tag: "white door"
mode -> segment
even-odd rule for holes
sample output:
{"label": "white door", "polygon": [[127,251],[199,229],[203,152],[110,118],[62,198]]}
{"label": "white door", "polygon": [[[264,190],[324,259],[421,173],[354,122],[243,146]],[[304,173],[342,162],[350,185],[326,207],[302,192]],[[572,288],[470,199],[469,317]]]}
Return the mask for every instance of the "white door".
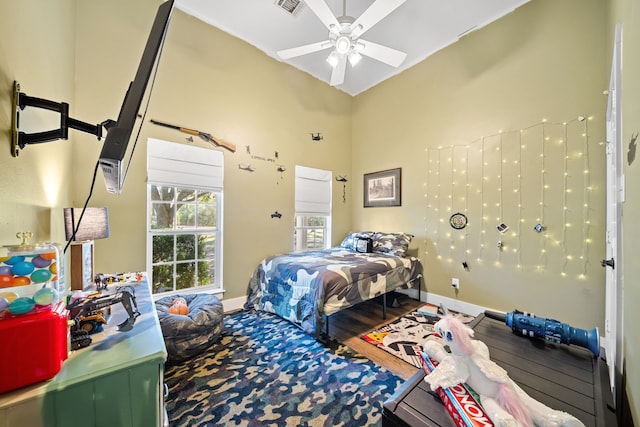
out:
{"label": "white door", "polygon": [[606,166],[607,185],[606,204],[606,245],[605,258],[601,264],[606,268],[605,337],[606,356],[609,372],[611,387],[614,393],[616,366],[621,367],[622,346],[622,327],[621,318],[622,314],[621,297],[622,293],[620,288],[622,283],[621,270],[621,251],[622,247],[621,234],[621,212],[624,199],[624,180],[622,158],[621,100],[621,56],[622,30],[621,26],[617,24],[616,29],[607,107]]}

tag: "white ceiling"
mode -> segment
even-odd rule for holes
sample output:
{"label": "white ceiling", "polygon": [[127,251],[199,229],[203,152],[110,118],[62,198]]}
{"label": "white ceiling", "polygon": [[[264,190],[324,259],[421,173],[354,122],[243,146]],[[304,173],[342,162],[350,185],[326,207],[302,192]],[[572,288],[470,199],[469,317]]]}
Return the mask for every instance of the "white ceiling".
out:
{"label": "white ceiling", "polygon": [[[366,39],[407,53],[407,58],[397,69],[365,56],[355,68],[348,64],[344,82],[336,88],[354,96],[411,67],[441,49],[455,42],[464,34],[484,26],[509,13],[530,0],[408,0],[366,32]],[[289,14],[276,5],[276,0],[176,0],[176,5],[180,10],[253,45],[275,59],[289,64],[329,84],[332,70],[326,59],[331,50],[324,50],[284,61],[277,56],[277,51],[326,40],[329,32],[320,19],[305,4],[296,16]],[[357,18],[372,4],[374,0],[347,0],[345,14]],[[343,15],[343,0],[325,0],[336,16]]]}

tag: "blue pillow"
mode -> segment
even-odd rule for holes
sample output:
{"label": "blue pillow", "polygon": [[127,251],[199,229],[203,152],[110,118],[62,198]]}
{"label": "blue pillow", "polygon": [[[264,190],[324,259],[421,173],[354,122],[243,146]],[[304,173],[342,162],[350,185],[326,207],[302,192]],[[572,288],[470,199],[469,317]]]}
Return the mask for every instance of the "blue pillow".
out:
{"label": "blue pillow", "polygon": [[[368,231],[363,232],[350,232],[344,239],[340,245],[340,247],[353,251],[362,252],[362,250],[358,250],[358,245],[360,240],[372,239],[374,232]],[[362,243],[359,244],[362,246]]]}

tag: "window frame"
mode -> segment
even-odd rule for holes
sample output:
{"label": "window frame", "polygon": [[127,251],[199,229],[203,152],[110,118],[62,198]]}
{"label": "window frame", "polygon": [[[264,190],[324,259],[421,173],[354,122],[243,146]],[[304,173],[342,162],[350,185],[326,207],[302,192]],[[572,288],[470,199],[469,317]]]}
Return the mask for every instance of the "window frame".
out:
{"label": "window frame", "polygon": [[[330,246],[330,230],[331,216],[300,214],[301,215],[296,214],[294,217],[294,225],[293,248],[294,251],[302,251],[311,250],[328,249]],[[310,248],[305,243],[303,248],[298,244],[304,242],[308,243],[308,239],[305,239],[306,231],[310,230],[322,230],[323,236],[323,243],[322,248]],[[304,223],[304,218],[323,218],[324,220],[322,226],[317,226],[299,225],[299,220]]]}
{"label": "window frame", "polygon": [[[223,281],[223,232],[224,190],[223,185],[224,159],[219,151],[149,138],[147,158],[146,225],[146,266],[153,296],[165,296],[179,293],[184,294],[201,292],[220,293],[224,292]],[[212,283],[201,285],[198,273],[199,263],[209,259],[200,257],[198,246],[201,242],[198,237],[204,234],[211,235],[216,240],[212,246],[215,252],[212,258],[214,278]],[[171,261],[153,262],[154,236],[173,236],[173,252]],[[153,292],[153,277],[154,265],[171,265],[172,289],[164,292]],[[152,228],[152,221],[154,213],[154,204],[164,203],[171,204],[173,221],[170,228]],[[189,288],[177,289],[178,265],[196,262],[194,269],[194,281]],[[196,238],[193,244],[193,260],[180,260],[178,256],[180,248],[177,239],[182,235],[192,235]],[[215,224],[211,226],[200,226],[198,208],[202,206],[215,210]],[[171,201],[153,200],[152,187],[173,188]],[[188,210],[193,212],[193,224],[189,220],[187,225],[179,225],[179,210],[189,204]],[[179,191],[195,191],[192,200],[186,201],[179,200]],[[211,202],[200,200],[201,193],[210,193],[215,195],[215,201]]]}
{"label": "window frame", "polygon": [[[222,190],[216,190],[179,187],[171,187],[175,189],[199,191],[216,194],[215,206],[216,212],[215,226],[211,227],[205,226],[199,227],[197,219],[197,207],[201,202],[196,201],[187,203],[196,206],[194,226],[178,226],[178,211],[183,202],[176,200],[177,191],[174,191],[173,201],[162,201],[172,205],[174,211],[172,228],[168,229],[157,229],[151,228],[151,221],[153,213],[153,204],[159,202],[152,199],[152,186],[156,183],[147,183],[147,272],[153,289],[153,267],[160,265],[171,265],[173,270],[173,285],[172,290],[163,292],[154,292],[153,295],[162,296],[180,293],[186,294],[204,291],[223,291],[222,276],[222,222],[223,194]],[[198,258],[199,239],[196,237],[203,234],[213,235],[215,239],[214,272],[214,282],[207,285],[199,285],[199,276],[196,269],[194,286],[189,288],[177,289],[176,284],[178,277],[178,265],[193,262],[197,263],[202,259]],[[153,262],[153,242],[154,236],[173,236],[173,257],[172,261]],[[177,238],[186,235],[192,235],[196,236],[194,248],[195,252],[195,258],[187,260],[180,260],[177,253],[178,249]],[[169,187],[167,184],[161,187]]]}
{"label": "window frame", "polygon": [[[317,250],[321,248],[308,248],[307,230],[322,230],[323,236],[323,244],[321,249],[328,249],[331,245],[332,199],[332,171],[296,165],[295,174],[294,209],[293,236],[293,251]],[[313,226],[305,225],[305,218],[324,218],[324,226]]]}

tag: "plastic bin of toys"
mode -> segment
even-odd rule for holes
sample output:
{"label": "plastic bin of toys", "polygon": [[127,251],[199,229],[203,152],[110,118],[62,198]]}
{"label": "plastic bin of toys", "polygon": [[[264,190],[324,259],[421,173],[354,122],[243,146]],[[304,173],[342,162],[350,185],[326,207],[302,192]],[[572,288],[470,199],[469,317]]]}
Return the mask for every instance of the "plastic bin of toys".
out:
{"label": "plastic bin of toys", "polygon": [[68,332],[66,307],[60,300],[64,292],[61,257],[57,244],[28,244],[24,238],[22,245],[0,247],[0,344],[0,370],[5,371],[0,376],[0,393],[52,378],[60,371],[63,362],[68,356]]}

